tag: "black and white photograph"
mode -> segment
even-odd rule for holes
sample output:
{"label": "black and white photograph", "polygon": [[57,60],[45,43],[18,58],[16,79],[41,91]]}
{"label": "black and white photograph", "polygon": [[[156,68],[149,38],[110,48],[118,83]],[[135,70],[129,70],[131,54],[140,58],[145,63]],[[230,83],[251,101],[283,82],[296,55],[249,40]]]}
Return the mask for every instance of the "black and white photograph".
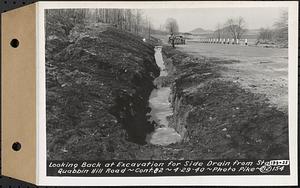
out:
{"label": "black and white photograph", "polygon": [[[184,161],[184,165],[190,167],[197,166],[199,161],[206,161],[208,166],[217,167],[224,173],[231,169],[220,169],[227,166],[227,161],[233,165],[238,163],[247,166],[247,160],[280,161],[287,166],[263,170],[259,169],[260,173],[269,173],[289,174],[289,99],[288,95],[289,71],[289,12],[287,7],[264,7],[256,7],[152,8],[67,8],[45,9],[45,28],[46,132],[47,168],[60,166],[59,162],[66,162],[65,166],[72,165],[70,161],[100,162],[105,161],[149,161],[148,166],[160,166],[164,161],[166,166],[171,161]],[[60,171],[57,176],[68,176],[66,172]],[[237,169],[234,173],[245,172]]]}

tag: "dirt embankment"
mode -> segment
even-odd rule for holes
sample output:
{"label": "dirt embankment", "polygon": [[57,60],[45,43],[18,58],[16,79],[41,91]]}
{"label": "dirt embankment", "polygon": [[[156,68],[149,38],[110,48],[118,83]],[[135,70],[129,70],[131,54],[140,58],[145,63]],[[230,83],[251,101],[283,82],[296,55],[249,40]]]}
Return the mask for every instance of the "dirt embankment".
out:
{"label": "dirt embankment", "polygon": [[[159,146],[149,145],[139,146],[128,145],[132,155],[130,159],[177,160],[240,159],[288,159],[289,155],[288,142],[288,115],[271,106],[264,95],[255,94],[241,88],[240,84],[230,81],[224,81],[220,72],[222,69],[218,63],[206,58],[195,58],[181,52],[168,47],[164,47],[165,62],[169,75],[160,81],[164,85],[172,85],[171,101],[174,109],[174,114],[169,125],[175,128],[184,138],[182,142],[165,146]],[[127,159],[122,157],[118,159]]]}
{"label": "dirt embankment", "polygon": [[47,143],[48,159],[57,160],[63,159],[90,160],[111,159],[123,157],[132,159],[130,150],[128,145],[144,144],[146,135],[155,128],[147,121],[146,117],[149,95],[154,87],[152,81],[160,74],[154,58],[154,46],[143,42],[142,39],[129,33],[108,27],[106,29],[89,26],[84,27],[75,27],[67,37],[61,34],[59,30],[55,30],[47,36],[46,47],[47,95]]}
{"label": "dirt embankment", "polygon": [[288,115],[269,105],[269,101],[262,95],[252,93],[243,89],[237,83],[221,80],[220,68],[218,65],[206,58],[194,58],[172,48],[164,47],[164,54],[169,58],[166,62],[172,65],[172,74],[174,81],[172,89],[172,102],[174,109],[173,126],[180,134],[184,135],[184,139],[182,157],[186,159],[240,158],[255,159],[288,159]]}

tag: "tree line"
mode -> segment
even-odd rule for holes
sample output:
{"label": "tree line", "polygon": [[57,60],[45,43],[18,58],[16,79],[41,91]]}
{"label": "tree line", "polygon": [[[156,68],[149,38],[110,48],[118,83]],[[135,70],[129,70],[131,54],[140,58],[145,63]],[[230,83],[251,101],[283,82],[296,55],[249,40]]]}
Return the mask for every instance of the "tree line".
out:
{"label": "tree line", "polygon": [[238,17],[236,18],[232,18],[228,19],[222,26],[220,23],[217,24],[216,29],[213,34],[213,38],[221,39],[226,38],[233,38],[235,42],[238,40],[242,39],[242,38],[247,31],[246,23],[243,17]]}
{"label": "tree line", "polygon": [[[274,23],[272,28],[261,28],[258,33],[257,38],[257,43],[279,43],[285,45],[287,45],[288,41],[288,12],[284,10],[281,14],[280,18]],[[231,18],[227,20],[224,24],[217,24],[216,29],[213,34],[213,38],[221,39],[226,38],[233,38],[235,42],[240,39],[244,37],[248,30],[246,24],[246,23],[243,17],[239,17],[235,18]]]}
{"label": "tree line", "polygon": [[289,45],[288,44],[288,13],[287,11],[283,11],[281,14],[281,15],[277,21],[273,24],[273,28],[261,28],[258,35],[257,40],[260,43],[279,43],[285,46]]}
{"label": "tree line", "polygon": [[150,35],[151,32],[153,32],[152,25],[149,19],[143,15],[142,10],[138,9],[110,9],[105,8],[101,9],[56,9],[46,10],[46,21],[49,23],[45,25],[50,27],[46,28],[46,32],[51,32],[51,24],[54,24],[63,31],[63,32],[67,37],[70,33],[70,32],[77,24],[94,23],[100,22],[109,24],[121,30],[127,31],[133,33],[137,35]]}

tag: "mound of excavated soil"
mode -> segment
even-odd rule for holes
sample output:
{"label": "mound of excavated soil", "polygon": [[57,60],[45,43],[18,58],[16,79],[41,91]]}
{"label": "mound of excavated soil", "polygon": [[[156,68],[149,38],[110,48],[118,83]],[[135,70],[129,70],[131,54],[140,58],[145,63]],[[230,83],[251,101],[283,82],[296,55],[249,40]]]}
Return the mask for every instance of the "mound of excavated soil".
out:
{"label": "mound of excavated soil", "polygon": [[80,30],[80,32],[71,31],[69,36],[58,35],[47,37],[46,45],[47,99],[47,143],[48,159],[56,160],[63,159],[89,160],[96,159],[111,159],[120,157],[131,158],[127,145],[144,144],[148,133],[155,128],[147,121],[146,117],[149,95],[154,87],[152,81],[160,74],[154,58],[154,46],[144,43],[141,38],[126,32],[107,27],[103,30],[91,27],[74,27],[74,30]]}
{"label": "mound of excavated soil", "polygon": [[174,124],[175,128],[180,131],[182,128],[178,122],[183,122],[187,133],[185,133],[185,148],[182,154],[185,159],[240,158],[257,159],[261,158],[280,159],[288,159],[288,115],[271,106],[265,96],[251,93],[241,88],[237,83],[225,81],[221,78],[218,72],[219,67],[214,64],[204,59],[192,58],[181,52],[165,47],[164,51],[167,57],[171,58],[176,70],[173,74],[176,78],[173,88],[173,104],[178,111],[175,111]]}

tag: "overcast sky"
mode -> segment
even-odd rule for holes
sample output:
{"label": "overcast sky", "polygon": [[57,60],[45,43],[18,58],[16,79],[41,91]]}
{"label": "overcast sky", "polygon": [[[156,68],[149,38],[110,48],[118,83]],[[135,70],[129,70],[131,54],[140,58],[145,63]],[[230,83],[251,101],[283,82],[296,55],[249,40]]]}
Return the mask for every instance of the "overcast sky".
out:
{"label": "overcast sky", "polygon": [[164,25],[167,18],[171,17],[176,19],[178,23],[180,32],[187,32],[199,27],[204,29],[215,30],[217,23],[223,24],[229,18],[242,16],[245,19],[248,29],[258,29],[262,27],[272,27],[273,23],[279,18],[282,11],[287,10],[283,8],[212,8],[194,9],[144,9],[143,12],[144,15],[151,19],[151,23],[157,28]]}

